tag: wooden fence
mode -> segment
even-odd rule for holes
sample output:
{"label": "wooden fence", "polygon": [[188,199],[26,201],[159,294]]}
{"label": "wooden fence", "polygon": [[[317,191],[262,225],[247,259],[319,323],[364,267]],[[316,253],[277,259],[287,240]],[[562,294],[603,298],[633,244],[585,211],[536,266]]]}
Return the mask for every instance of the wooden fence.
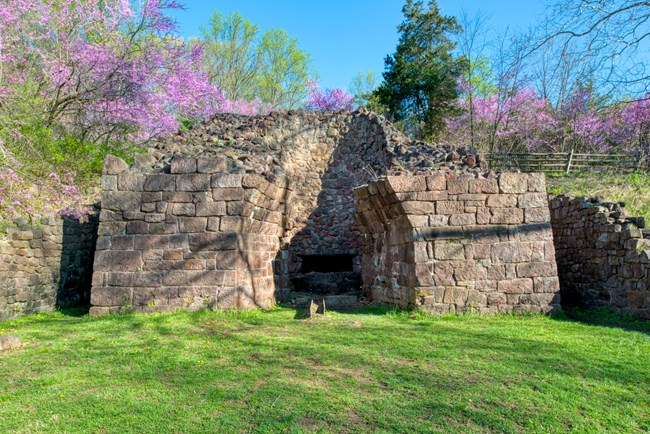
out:
{"label": "wooden fence", "polygon": [[640,171],[643,163],[643,155],[615,154],[579,154],[572,151],[567,153],[495,153],[487,154],[490,170],[532,172],[561,173],[575,173],[595,171],[615,171],[621,173]]}

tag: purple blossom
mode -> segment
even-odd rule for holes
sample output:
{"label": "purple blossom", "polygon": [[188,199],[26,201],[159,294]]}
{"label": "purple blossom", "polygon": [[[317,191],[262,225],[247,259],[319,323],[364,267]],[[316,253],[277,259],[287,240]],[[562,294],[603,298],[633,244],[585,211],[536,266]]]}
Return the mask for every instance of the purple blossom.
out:
{"label": "purple blossom", "polygon": [[349,110],[353,109],[354,103],[354,96],[344,90],[338,88],[321,90],[318,87],[317,83],[313,81],[309,81],[308,85],[309,89],[309,94],[306,105],[309,110],[320,111],[328,111]]}

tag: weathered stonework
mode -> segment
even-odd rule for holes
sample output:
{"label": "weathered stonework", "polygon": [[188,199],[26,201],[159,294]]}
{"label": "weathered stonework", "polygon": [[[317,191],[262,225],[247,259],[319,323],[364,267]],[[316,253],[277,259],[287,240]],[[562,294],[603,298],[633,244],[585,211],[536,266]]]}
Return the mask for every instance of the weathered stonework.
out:
{"label": "weathered stonework", "polygon": [[283,184],[269,182],[259,175],[198,172],[198,167],[205,167],[209,162],[194,158],[178,158],[173,161],[170,168],[172,173],[145,174],[122,171],[104,176],[105,184],[113,189],[105,189],[94,269],[91,314],[162,311],[182,308],[192,310],[207,307],[246,308],[258,307],[267,308],[275,303],[275,284],[273,266],[280,248],[280,238],[283,232],[283,216],[292,192]]}
{"label": "weathered stonework", "polygon": [[306,286],[314,289],[309,292],[347,299],[350,295],[335,293],[326,282],[336,280],[307,269],[321,258],[353,258],[353,264],[337,276],[348,286],[359,280],[354,274],[362,271],[365,290],[374,301],[441,312],[474,310],[485,313],[519,311],[547,312],[559,306],[558,287],[544,179],[541,175],[502,174],[500,179],[483,170],[481,158],[463,150],[410,141],[383,119],[365,112],[317,113],[274,113],[265,117],[222,116],[150,149],[150,158],[142,158],[131,167],[116,159],[108,158],[102,182],[104,192],[93,283],[91,313],[196,309],[206,306],[225,308],[267,307]]}
{"label": "weathered stonework", "polygon": [[[481,159],[465,150],[412,142],[381,118],[365,112],[310,113],[290,112],[258,117],[222,115],[185,133],[151,147],[149,157],[141,157],[131,167],[112,157],[106,161],[102,184],[104,190],[92,295],[92,314],[129,311],[156,311],[180,308],[195,309],[210,306],[227,308],[268,307],[277,300],[285,300],[296,285],[317,284],[320,276],[303,276],[303,259],[315,255],[347,256],[353,258],[355,272],[359,273],[361,237],[353,218],[355,204],[352,189],[379,174],[424,170],[481,170]],[[347,282],[355,282],[354,276],[338,276]]]}
{"label": "weathered stonework", "polygon": [[53,216],[37,219],[33,225],[25,221],[18,221],[14,224],[3,228],[5,234],[0,241],[0,321],[36,313],[53,311],[57,307],[89,305],[92,270],[92,264],[97,236],[98,215],[90,216],[89,222],[82,223],[71,217]]}
{"label": "weathered stonework", "polygon": [[641,229],[644,223],[642,218],[628,218],[623,206],[618,203],[599,203],[596,199],[575,198],[559,196],[552,199],[550,204],[559,275],[563,300],[569,306],[574,306],[609,309],[622,313],[634,314],[650,320],[650,240],[644,239]]}
{"label": "weathered stonework", "polygon": [[411,307],[437,313],[472,311],[482,313],[511,312],[549,312],[560,308],[559,287],[548,207],[543,174],[505,174],[478,179],[472,175],[387,176],[355,189],[357,200],[357,220],[365,239],[362,263],[364,290],[370,299],[404,308]]}

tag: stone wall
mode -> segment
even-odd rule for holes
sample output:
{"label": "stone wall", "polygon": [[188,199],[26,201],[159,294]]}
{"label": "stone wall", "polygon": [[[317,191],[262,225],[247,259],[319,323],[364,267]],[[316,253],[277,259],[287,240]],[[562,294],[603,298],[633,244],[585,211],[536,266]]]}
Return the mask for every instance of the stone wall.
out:
{"label": "stone wall", "polygon": [[[91,314],[163,311],[177,309],[195,310],[210,306],[224,308],[271,307],[277,296],[273,268],[278,256],[287,204],[292,194],[283,183],[268,181],[259,175],[221,172],[226,160],[215,157],[209,159],[177,158],[171,162],[170,173],[142,173],[139,167],[129,168],[122,160],[108,157],[104,167],[102,207],[93,278]],[[278,289],[286,285],[286,280],[277,282]]]}
{"label": "stone wall", "polygon": [[362,265],[364,290],[371,299],[405,308],[412,307],[438,313],[475,311],[481,313],[510,312],[548,312],[560,308],[559,286],[544,176],[539,174],[505,174],[486,178],[470,175],[390,176],[381,178],[355,190],[357,199],[356,218],[365,239]]}
{"label": "stone wall", "polygon": [[559,195],[550,201],[553,229],[563,302],[568,306],[574,306],[609,309],[623,313],[629,313],[650,319],[650,240],[645,239],[639,227],[643,227],[643,218],[628,218],[621,203],[599,203],[596,199],[574,198]]}
{"label": "stone wall", "polygon": [[89,304],[93,261],[98,221],[98,215],[90,216],[88,222],[83,223],[71,217],[53,216],[35,219],[35,223],[31,224],[24,220],[19,220],[13,225],[3,228],[4,234],[0,242],[0,321],[36,313],[53,311],[55,307],[83,306]]}
{"label": "stone wall", "polygon": [[353,188],[366,183],[375,176],[434,168],[445,171],[480,167],[483,161],[467,149],[429,144],[410,140],[383,118],[364,111],[350,112],[314,112],[292,111],[287,112],[274,112],[266,116],[251,117],[228,114],[222,114],[168,140],[154,144],[148,151],[156,159],[155,168],[164,172],[174,158],[186,156],[225,160],[221,171],[233,173],[254,173],[271,180],[280,179],[287,180],[293,192],[292,202],[285,212],[287,221],[281,242],[286,253],[287,266],[292,276],[300,275],[303,255],[360,255],[360,236],[352,217],[354,210]]}

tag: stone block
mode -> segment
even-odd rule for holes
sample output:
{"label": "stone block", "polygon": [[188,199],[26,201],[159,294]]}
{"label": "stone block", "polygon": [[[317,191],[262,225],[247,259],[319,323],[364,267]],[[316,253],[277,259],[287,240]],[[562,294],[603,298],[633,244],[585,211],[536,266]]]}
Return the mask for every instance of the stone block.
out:
{"label": "stone block", "polygon": [[450,194],[461,194],[468,193],[469,189],[469,179],[463,178],[456,178],[447,180],[447,192]]}
{"label": "stone block", "polygon": [[436,214],[434,215],[430,215],[429,218],[429,226],[432,227],[443,227],[448,225],[449,223],[449,215],[440,215]]}
{"label": "stone block", "polygon": [[493,263],[513,263],[518,262],[519,256],[519,243],[515,242],[505,242],[501,243],[492,245],[491,259]]}
{"label": "stone block", "polygon": [[216,201],[240,201],[244,200],[244,188],[212,188],[213,199]]}
{"label": "stone block", "polygon": [[525,223],[543,223],[551,221],[550,213],[549,209],[545,207],[542,208],[534,208],[526,209],[524,219]]}
{"label": "stone block", "polygon": [[226,215],[227,210],[226,201],[213,202],[198,202],[196,205],[196,217],[202,217],[221,216]]}
{"label": "stone block", "polygon": [[487,269],[480,265],[463,265],[455,269],[454,272],[455,282],[472,282],[478,280],[483,280],[487,279]]}
{"label": "stone block", "polygon": [[111,191],[102,193],[102,210],[117,211],[138,211],[140,210],[142,194],[137,192],[130,192]]}
{"label": "stone block", "polygon": [[121,159],[117,157],[111,155],[107,155],[104,161],[103,171],[103,175],[118,175],[129,171],[129,165]]}
{"label": "stone block", "polygon": [[31,231],[17,231],[12,234],[12,239],[18,241],[28,241],[33,239],[35,234]]}
{"label": "stone block", "polygon": [[416,192],[416,200],[421,201],[444,201],[448,200],[449,196],[448,192],[444,191],[427,191],[425,192]]}
{"label": "stone block", "polygon": [[141,199],[143,203],[153,203],[158,202],[162,200],[162,193],[160,192],[146,192],[142,194]]}
{"label": "stone block", "polygon": [[436,209],[436,214],[443,215],[450,215],[455,214],[464,213],[464,209],[465,207],[463,202],[449,201],[441,201],[435,203]]}
{"label": "stone block", "polygon": [[489,194],[495,194],[499,193],[499,188],[497,179],[482,179],[481,178],[470,181],[469,186],[469,193],[476,194],[480,193]]}
{"label": "stone block", "polygon": [[476,211],[476,224],[481,225],[485,225],[489,224],[492,217],[492,215],[489,208],[482,207],[478,207]]}
{"label": "stone block", "polygon": [[533,192],[545,193],[546,191],[545,175],[542,173],[532,173],[528,175],[528,191]]}
{"label": "stone block", "polygon": [[243,215],[244,207],[245,202],[239,201],[232,201],[227,203],[227,214],[230,216],[239,216]]}
{"label": "stone block", "polygon": [[95,253],[94,270],[97,271],[111,271],[115,270],[128,271],[138,271],[142,269],[143,262],[142,259],[142,252],[136,251],[99,251]]}
{"label": "stone block", "polygon": [[170,192],[175,191],[176,187],[176,176],[167,174],[153,174],[145,176],[144,191],[151,192],[161,192],[165,191]]}
{"label": "stone block", "polygon": [[206,174],[184,174],[182,175],[178,175],[176,181],[177,191],[186,192],[202,192],[210,190],[210,175]]}
{"label": "stone block", "polygon": [[219,232],[220,230],[220,221],[221,221],[219,217],[208,217],[207,226],[207,231],[212,232]]}
{"label": "stone block", "polygon": [[544,208],[548,209],[548,195],[545,193],[526,193],[519,196],[518,201],[518,208]]}
{"label": "stone block", "polygon": [[208,286],[231,287],[237,285],[237,271],[207,270],[196,271],[194,270],[173,270],[163,276],[163,285],[180,287],[187,286]]}
{"label": "stone block", "polygon": [[501,193],[512,193],[519,194],[528,192],[528,175],[521,173],[514,173],[506,172],[501,174],[498,181],[499,187]]}
{"label": "stone block", "polygon": [[547,277],[551,276],[555,274],[555,270],[550,263],[546,262],[528,262],[517,264],[517,277]]}
{"label": "stone block", "polygon": [[520,294],[533,293],[533,280],[528,278],[516,278],[518,279],[504,280],[498,282],[498,292],[506,294]]}
{"label": "stone block", "polygon": [[436,242],[434,246],[434,255],[435,259],[440,260],[456,260],[465,259],[465,254],[464,245],[456,243]]}
{"label": "stone block", "polygon": [[507,298],[506,294],[498,292],[492,292],[486,294],[487,298],[487,304],[490,305],[499,305],[507,303]]}
{"label": "stone block", "polygon": [[390,193],[398,193],[422,191],[426,191],[427,189],[426,178],[422,176],[408,176],[405,175],[401,176],[387,176],[385,179],[386,190]]}
{"label": "stone block", "polygon": [[193,203],[195,198],[193,192],[163,192],[162,195],[162,199],[164,202],[177,203]]}
{"label": "stone block", "polygon": [[242,230],[243,226],[243,218],[236,216],[225,216],[221,217],[220,230],[223,232],[238,232]]}
{"label": "stone block", "polygon": [[118,190],[123,191],[131,191],[142,192],[144,188],[145,177],[141,174],[124,173],[118,176]]}
{"label": "stone block", "polygon": [[194,252],[205,251],[212,251],[235,250],[238,248],[238,235],[235,233],[206,233],[202,234],[190,234],[189,239],[189,244],[190,250]]}
{"label": "stone block", "polygon": [[204,232],[207,227],[207,218],[203,217],[196,217],[192,218],[179,218],[179,233],[193,233]]}
{"label": "stone block", "polygon": [[239,174],[217,173],[211,177],[211,187],[215,188],[241,188],[242,184],[243,176]]}
{"label": "stone block", "polygon": [[400,204],[402,211],[406,214],[424,215],[435,214],[435,204],[431,202],[411,201],[407,201]]}
{"label": "stone block", "polygon": [[469,289],[458,287],[454,287],[450,288],[446,288],[444,298],[444,303],[461,305],[465,305],[467,301],[469,293]]}
{"label": "stone block", "polygon": [[524,214],[522,209],[512,208],[492,208],[491,211],[492,217],[490,221],[491,224],[519,224],[523,223],[524,219]]}
{"label": "stone block", "polygon": [[488,195],[487,206],[491,208],[508,208],[512,207],[513,208],[517,206],[518,202],[518,196],[514,194],[497,194],[493,195]]}
{"label": "stone block", "polygon": [[200,173],[207,173],[209,174],[221,172],[225,172],[228,168],[227,161],[223,158],[215,156],[209,158],[197,158],[197,171]]}
{"label": "stone block", "polygon": [[104,307],[113,306],[131,306],[133,297],[133,288],[103,287],[94,287],[91,292],[91,304],[94,306]]}
{"label": "stone block", "polygon": [[539,293],[559,293],[560,287],[559,278],[555,276],[549,277],[538,277],[533,279],[534,287],[534,292]]}
{"label": "stone block", "polygon": [[454,214],[450,216],[449,221],[450,226],[461,226],[472,225],[476,224],[476,214],[463,213],[465,214]]}
{"label": "stone block", "polygon": [[117,186],[118,177],[115,175],[103,175],[101,178],[101,187],[102,191],[117,191],[118,187]]}
{"label": "stone block", "polygon": [[126,229],[127,235],[144,234],[149,234],[149,224],[145,222],[141,221],[131,221],[127,223]]}
{"label": "stone block", "polygon": [[161,285],[163,273],[159,272],[144,272],[140,271],[135,273],[123,272],[113,272],[107,273],[107,282],[108,286],[119,287],[156,287]]}
{"label": "stone block", "polygon": [[135,237],[134,244],[134,249],[138,251],[165,250],[184,249],[188,248],[188,234],[177,234],[175,235],[142,235]]}
{"label": "stone block", "polygon": [[173,204],[172,211],[172,215],[177,216],[187,216],[191,217],[195,216],[196,211],[195,210],[195,205],[188,203],[177,203]]}
{"label": "stone block", "polygon": [[444,174],[438,174],[436,175],[426,176],[427,189],[431,191],[443,191],[447,190],[447,180]]}
{"label": "stone block", "polygon": [[156,158],[150,155],[136,154],[134,157],[134,162],[133,167],[139,169],[149,169],[153,168],[156,163]]}
{"label": "stone block", "polygon": [[193,173],[197,171],[197,160],[194,158],[175,157],[172,161],[170,166],[170,170],[172,174],[184,174]]}

